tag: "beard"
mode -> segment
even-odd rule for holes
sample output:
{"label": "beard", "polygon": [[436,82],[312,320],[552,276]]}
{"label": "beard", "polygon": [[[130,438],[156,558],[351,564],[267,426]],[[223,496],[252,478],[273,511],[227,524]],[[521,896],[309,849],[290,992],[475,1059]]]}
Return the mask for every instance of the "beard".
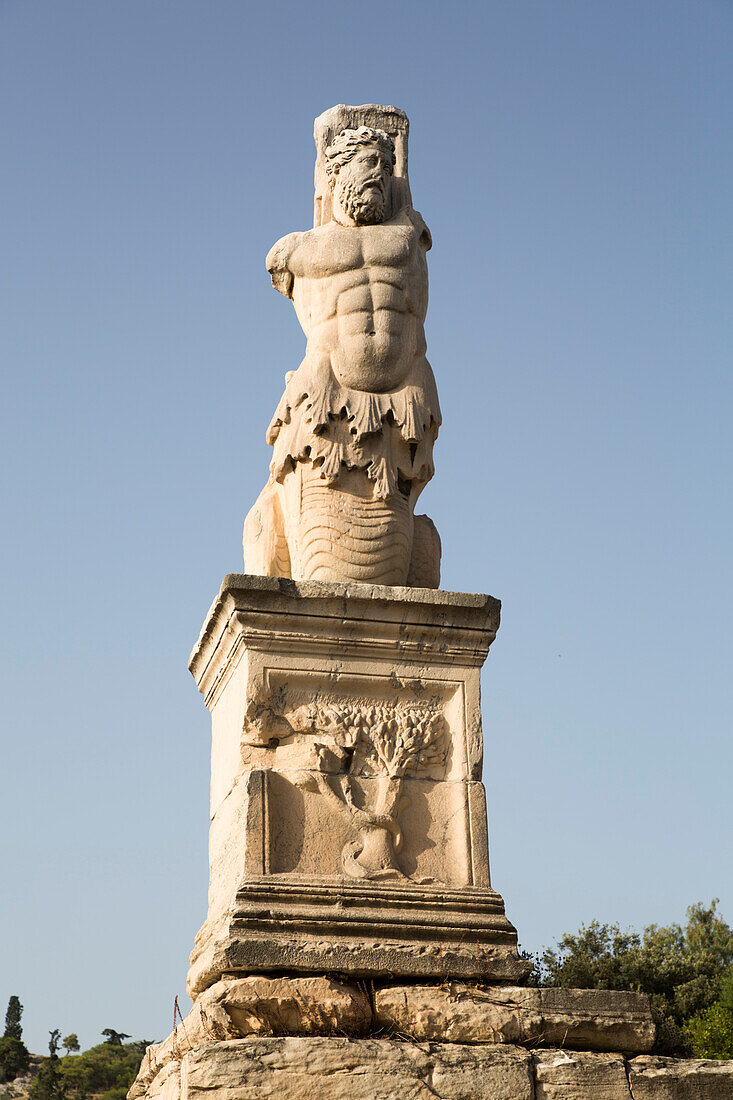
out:
{"label": "beard", "polygon": [[365,185],[346,180],[341,183],[339,197],[340,204],[349,217],[358,225],[373,225],[382,222],[384,218],[386,204],[384,190],[381,183]]}

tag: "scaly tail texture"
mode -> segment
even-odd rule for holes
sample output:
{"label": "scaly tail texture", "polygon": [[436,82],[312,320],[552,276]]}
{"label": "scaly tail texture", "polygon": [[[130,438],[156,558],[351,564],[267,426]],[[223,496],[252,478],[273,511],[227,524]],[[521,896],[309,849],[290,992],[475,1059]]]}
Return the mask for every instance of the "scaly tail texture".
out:
{"label": "scaly tail texture", "polygon": [[349,580],[388,585],[405,585],[411,553],[413,523],[408,500],[399,492],[387,500],[371,499],[328,485],[309,468],[310,475],[303,478],[300,516],[297,528],[297,550],[289,539],[293,574],[300,579],[335,581]]}

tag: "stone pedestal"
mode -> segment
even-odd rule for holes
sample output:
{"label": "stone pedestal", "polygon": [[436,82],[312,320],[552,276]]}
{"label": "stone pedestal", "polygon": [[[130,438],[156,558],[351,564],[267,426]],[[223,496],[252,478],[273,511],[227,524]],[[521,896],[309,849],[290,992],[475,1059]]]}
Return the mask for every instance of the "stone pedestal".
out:
{"label": "stone pedestal", "polygon": [[426,590],[229,575],[212,607],[189,665],[213,718],[209,911],[191,957],[189,991],[193,997],[223,976],[255,971],[296,971],[367,976],[456,977],[510,981],[522,978],[528,966],[517,957],[516,932],[506,918],[502,899],[490,885],[485,794],[481,779],[480,671],[499,625],[500,603],[489,596]]}
{"label": "stone pedestal", "polygon": [[127,1100],[242,1100],[271,1097],[275,1100],[398,1100],[421,1097],[442,1100],[729,1100],[733,1093],[733,1062],[667,1058],[650,1055],[656,1031],[649,998],[639,993],[598,990],[537,989],[505,986],[473,986],[450,982],[421,986],[385,986],[344,982],[322,976],[282,977],[252,975],[218,982],[199,997],[191,1013],[165,1042],[149,1047]]}
{"label": "stone pedestal", "polygon": [[[535,1031],[527,1045],[505,1041],[490,1021],[480,991],[463,991],[478,1012],[468,1028],[470,1007],[463,1005],[463,1041],[416,1041],[412,1031],[389,1033],[376,1019],[377,1035],[368,1034],[369,1007],[364,993],[320,978],[290,979],[272,980],[257,978],[223,983],[200,998],[193,1013],[165,1043],[150,1048],[127,1100],[262,1100],[402,1100],[425,1097],[434,1100],[729,1100],[733,1093],[733,1062],[632,1055],[650,1044],[651,1011],[646,996],[584,990],[584,1029],[602,1049],[564,1049],[544,1044]],[[547,1015],[548,1039],[567,1013],[581,1023],[577,991],[555,990],[560,1003],[569,991],[572,995]],[[523,990],[503,988],[493,1002],[500,1015],[512,1000],[521,1008]],[[622,1036],[617,1027],[620,1016],[627,1018],[623,1051],[613,1047]],[[440,1014],[440,994],[435,1003]]]}

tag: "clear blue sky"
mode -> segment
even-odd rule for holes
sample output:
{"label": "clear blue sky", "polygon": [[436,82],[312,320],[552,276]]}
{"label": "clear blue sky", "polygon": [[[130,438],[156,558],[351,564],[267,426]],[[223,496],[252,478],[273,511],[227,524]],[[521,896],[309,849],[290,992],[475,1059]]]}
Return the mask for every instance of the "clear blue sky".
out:
{"label": "clear blue sky", "polygon": [[537,949],[592,917],[634,926],[683,920],[687,904],[718,896],[724,918],[733,924],[731,750],[731,390],[733,4],[727,0],[479,0],[475,2],[256,3],[228,0],[0,0],[1,234],[3,726],[1,777],[0,1011],[15,992],[25,1004],[26,1039],[39,1052],[55,1026],[91,1045],[105,1026],[150,1039],[167,1035],[206,903],[209,721],[185,661],[224,573],[239,570],[241,521],[267,476],[266,423],[305,344],[291,306],[270,288],[263,257],[277,237],[312,223],[313,117],[334,103],[393,102],[410,114],[412,195],[433,233],[428,344],[444,411],[435,479],[421,499],[443,534],[445,588],[488,591],[504,600],[503,625],[486,667],[484,716],[493,877],[526,948]]}

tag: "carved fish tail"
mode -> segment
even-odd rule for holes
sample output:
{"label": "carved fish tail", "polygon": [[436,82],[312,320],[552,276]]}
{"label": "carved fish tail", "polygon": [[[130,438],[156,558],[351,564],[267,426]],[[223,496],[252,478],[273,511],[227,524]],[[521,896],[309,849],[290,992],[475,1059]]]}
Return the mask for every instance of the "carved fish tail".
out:
{"label": "carved fish tail", "polygon": [[303,470],[302,502],[294,569],[299,579],[326,580],[348,580],[389,585],[405,585],[412,542],[412,517],[407,499],[398,493],[387,501],[365,498],[326,484],[311,466]]}

